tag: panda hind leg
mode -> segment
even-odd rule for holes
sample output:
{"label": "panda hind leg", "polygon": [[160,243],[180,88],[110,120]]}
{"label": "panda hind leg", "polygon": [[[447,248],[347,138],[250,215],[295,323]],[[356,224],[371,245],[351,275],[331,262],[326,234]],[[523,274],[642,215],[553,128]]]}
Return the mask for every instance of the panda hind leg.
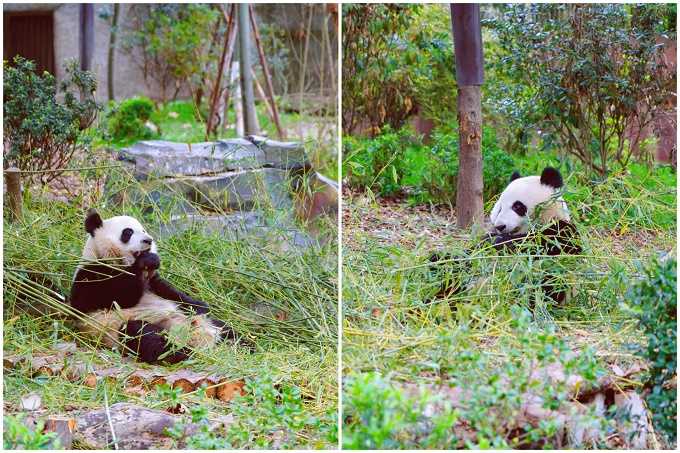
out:
{"label": "panda hind leg", "polygon": [[172,351],[169,343],[164,334],[165,330],[159,325],[139,320],[130,320],[121,328],[121,332],[125,337],[123,340],[126,350],[130,350],[134,352],[140,361],[152,364],[161,362],[173,364],[183,361],[189,357],[186,351],[182,350],[178,351]]}

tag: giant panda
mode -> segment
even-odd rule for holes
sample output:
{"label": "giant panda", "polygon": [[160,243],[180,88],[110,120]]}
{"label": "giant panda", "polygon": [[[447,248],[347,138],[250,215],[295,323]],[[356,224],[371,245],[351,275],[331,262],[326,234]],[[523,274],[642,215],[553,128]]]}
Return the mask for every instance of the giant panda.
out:
{"label": "giant panda", "polygon": [[[221,321],[208,317],[208,304],[179,291],[159,276],[160,259],[157,253],[157,244],[138,220],[128,216],[118,216],[103,220],[97,212],[91,209],[86,215],[85,228],[88,235],[82,253],[82,262],[75,271],[70,299],[71,307],[86,316],[77,316],[78,329],[86,336],[113,348],[123,346],[123,352],[136,355],[138,360],[149,363],[177,363],[187,358],[193,349],[209,348],[224,338],[234,338],[234,333]],[[179,347],[171,342],[168,335],[172,329],[186,335],[184,346]]]}
{"label": "giant panda", "polygon": [[[468,256],[481,249],[490,248],[500,253],[513,253],[526,252],[538,256],[579,255],[582,250],[577,229],[572,222],[567,205],[562,196],[563,186],[563,179],[557,168],[545,167],[541,174],[523,177],[517,172],[513,173],[508,184],[501,194],[491,210],[490,217],[491,229],[475,249],[466,251]],[[554,275],[548,274],[542,277],[541,286],[544,293],[555,302],[560,304],[564,302],[571,292],[557,283],[559,279]],[[459,293],[474,283],[462,281],[455,279],[443,279],[439,290],[434,298],[450,297]],[[449,254],[445,255],[435,253],[430,256],[431,268],[438,277],[442,277],[440,262],[457,262],[456,258]]]}

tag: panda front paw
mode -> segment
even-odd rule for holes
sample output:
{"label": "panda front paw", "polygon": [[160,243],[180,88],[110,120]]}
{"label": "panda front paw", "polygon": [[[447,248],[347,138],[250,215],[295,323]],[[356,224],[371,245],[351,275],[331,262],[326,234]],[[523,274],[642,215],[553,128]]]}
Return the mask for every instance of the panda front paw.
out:
{"label": "panda front paw", "polygon": [[136,271],[154,271],[160,268],[160,258],[157,254],[150,252],[146,251],[139,254],[136,259],[134,265],[133,265]]}

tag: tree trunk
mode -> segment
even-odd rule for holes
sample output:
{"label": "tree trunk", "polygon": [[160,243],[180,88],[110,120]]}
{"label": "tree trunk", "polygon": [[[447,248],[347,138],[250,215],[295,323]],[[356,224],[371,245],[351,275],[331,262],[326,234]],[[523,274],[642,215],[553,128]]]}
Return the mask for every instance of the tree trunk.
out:
{"label": "tree trunk", "polygon": [[239,16],[238,29],[240,45],[240,69],[241,93],[243,101],[243,105],[245,129],[245,135],[255,135],[259,134],[259,128],[256,115],[252,77],[250,55],[250,37],[249,12],[247,4],[238,4]]}
{"label": "tree trunk", "polygon": [[[271,116],[276,127],[280,139],[285,139],[286,137],[281,125],[275,99],[271,76],[262,45],[256,20],[254,10],[252,5],[249,5],[249,15],[253,33],[260,60],[267,89]],[[262,94],[259,95],[266,101],[268,99]],[[257,78],[253,77],[257,84]]]}
{"label": "tree trunk", "polygon": [[80,21],[80,69],[89,71],[92,70],[92,58],[94,46],[94,8],[93,4],[81,4],[79,17]]}
{"label": "tree trunk", "polygon": [[[210,135],[214,132],[216,111],[218,100],[221,96],[222,88],[222,81],[223,73],[227,64],[226,60],[231,44],[230,40],[232,32],[235,13],[234,8],[236,7],[232,4],[232,8],[228,18],[224,15],[227,22],[227,27],[225,32],[224,43],[218,68],[217,78],[214,85],[210,100],[210,109],[206,125],[206,141],[209,140]],[[220,10],[224,13],[220,5]]]}
{"label": "tree trunk", "polygon": [[483,217],[483,188],[481,142],[482,132],[481,93],[480,86],[476,85],[460,86],[458,90],[459,151],[459,169],[458,173],[456,206],[457,224],[459,228],[468,228],[474,223],[481,221]]}
{"label": "tree trunk", "polygon": [[109,101],[113,101],[115,99],[114,92],[114,68],[115,50],[117,30],[120,12],[120,3],[113,3],[113,15],[111,28],[109,45],[107,63],[107,92]]}
{"label": "tree trunk", "polygon": [[459,228],[467,228],[483,219],[483,182],[481,144],[482,132],[481,98],[480,87],[484,80],[482,43],[479,4],[451,4],[451,17],[455,51],[456,75],[458,87],[459,156],[459,166],[456,204],[457,224]]}

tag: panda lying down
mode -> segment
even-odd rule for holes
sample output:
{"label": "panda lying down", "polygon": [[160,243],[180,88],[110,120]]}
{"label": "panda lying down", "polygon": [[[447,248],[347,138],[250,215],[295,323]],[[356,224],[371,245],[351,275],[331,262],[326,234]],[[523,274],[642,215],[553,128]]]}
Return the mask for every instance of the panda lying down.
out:
{"label": "panda lying down", "polygon": [[[563,186],[562,176],[556,168],[546,167],[540,176],[531,176],[521,177],[518,172],[514,172],[508,185],[501,194],[491,211],[490,218],[493,229],[479,246],[483,247],[492,246],[497,252],[514,253],[523,247],[530,246],[530,252],[539,255],[555,256],[562,255],[576,255],[581,253],[578,231],[571,221],[567,206],[560,194]],[[567,296],[567,291],[555,284],[557,278],[546,274],[541,285],[546,295],[558,303],[564,302]],[[435,298],[447,297],[457,294],[466,286],[465,282],[445,280]],[[433,263],[454,258],[450,255],[440,255],[435,253],[429,259]],[[538,231],[531,231],[531,224],[538,226]]]}
{"label": "panda lying down", "polygon": [[[176,363],[187,358],[192,349],[208,348],[225,338],[235,339],[234,332],[221,321],[208,317],[209,305],[179,291],[161,278],[157,272],[160,262],[155,242],[136,218],[119,216],[103,220],[95,210],[89,210],[85,222],[85,229],[89,235],[82,253],[83,263],[76,269],[70,299],[71,307],[88,316],[78,322],[80,331],[87,336],[113,348],[123,345],[126,352],[136,354],[139,360],[149,363],[163,362]],[[173,347],[167,335],[172,329],[182,329],[187,338],[185,347]]]}

